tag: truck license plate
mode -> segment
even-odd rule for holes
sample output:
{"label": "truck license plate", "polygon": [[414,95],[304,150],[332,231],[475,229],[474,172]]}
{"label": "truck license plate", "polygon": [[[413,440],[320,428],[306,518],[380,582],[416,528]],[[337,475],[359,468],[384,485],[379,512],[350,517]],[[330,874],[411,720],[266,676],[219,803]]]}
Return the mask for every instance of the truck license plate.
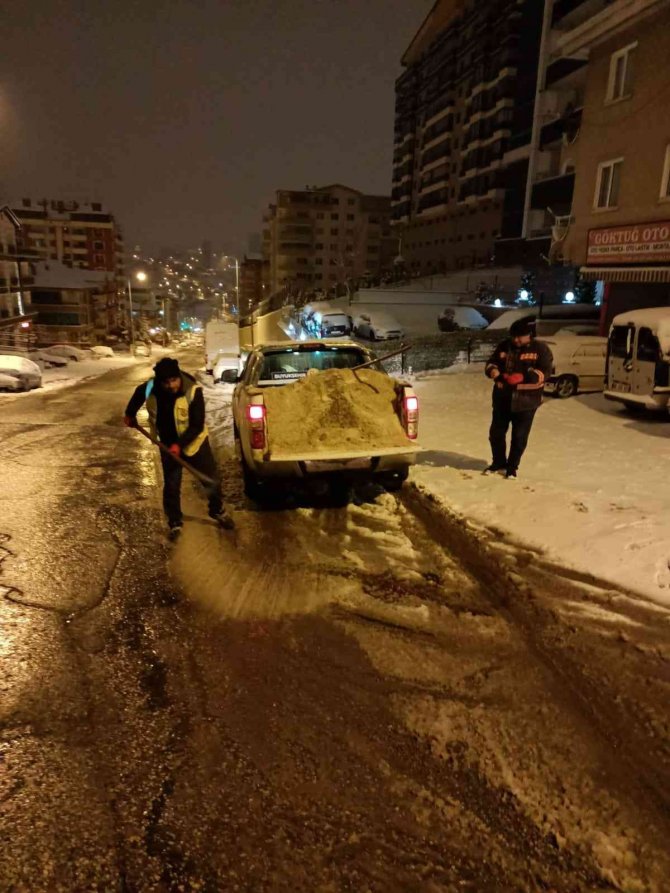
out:
{"label": "truck license plate", "polygon": [[312,473],[347,470],[361,470],[370,469],[372,462],[371,458],[355,458],[346,460],[309,460],[305,462],[305,468],[307,472]]}
{"label": "truck license plate", "polygon": [[630,383],[626,382],[618,381],[614,380],[612,384],[613,390],[622,392],[626,392],[626,393],[631,391],[631,387]]}

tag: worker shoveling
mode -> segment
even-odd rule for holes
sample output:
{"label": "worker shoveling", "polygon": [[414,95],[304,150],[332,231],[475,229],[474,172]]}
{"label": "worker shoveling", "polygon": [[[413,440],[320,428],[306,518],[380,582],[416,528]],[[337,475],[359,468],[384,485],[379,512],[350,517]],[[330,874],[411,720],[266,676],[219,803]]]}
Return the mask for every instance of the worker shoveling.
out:
{"label": "worker shoveling", "polygon": [[[235,524],[224,508],[219,474],[209,442],[205,418],[205,407],[202,388],[191,375],[181,370],[176,359],[164,358],[154,366],[155,377],[137,387],[129,402],[124,415],[124,425],[136,428],[159,447],[163,476],[163,506],[168,522],[170,539],[175,539],[182,529],[181,490],[182,467],[192,473],[202,484],[208,500],[209,516],[224,529],[232,529]],[[145,402],[148,411],[151,431],[150,435],[137,424],[136,414]]]}

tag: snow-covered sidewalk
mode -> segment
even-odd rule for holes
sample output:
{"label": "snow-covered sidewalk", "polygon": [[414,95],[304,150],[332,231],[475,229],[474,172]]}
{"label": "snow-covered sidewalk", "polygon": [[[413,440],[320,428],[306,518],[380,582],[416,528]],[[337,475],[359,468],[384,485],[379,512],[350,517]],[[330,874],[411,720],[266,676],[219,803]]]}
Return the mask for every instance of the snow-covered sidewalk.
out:
{"label": "snow-covered sidewalk", "polygon": [[415,386],[420,399],[420,443],[423,448],[411,480],[429,489],[450,508],[473,521],[542,551],[549,560],[583,571],[670,605],[670,421],[667,417],[633,416],[606,401],[600,393],[563,400],[547,398],[537,415],[517,482],[480,474],[489,461],[488,431],[491,408],[491,387],[480,366],[470,366],[460,374],[448,374],[417,380]]}

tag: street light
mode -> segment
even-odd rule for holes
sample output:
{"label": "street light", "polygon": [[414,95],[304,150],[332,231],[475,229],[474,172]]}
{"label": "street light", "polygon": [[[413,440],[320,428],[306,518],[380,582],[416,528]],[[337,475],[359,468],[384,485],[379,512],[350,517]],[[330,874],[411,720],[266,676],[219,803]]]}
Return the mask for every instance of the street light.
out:
{"label": "street light", "polygon": [[[135,333],[133,314],[133,305],[131,281],[131,277],[128,277],[127,281],[127,285],[129,300],[130,319],[131,337],[131,343],[130,345],[131,353],[134,353]],[[137,271],[135,275],[136,280],[141,283],[145,282],[147,279],[147,274],[143,271]]]}

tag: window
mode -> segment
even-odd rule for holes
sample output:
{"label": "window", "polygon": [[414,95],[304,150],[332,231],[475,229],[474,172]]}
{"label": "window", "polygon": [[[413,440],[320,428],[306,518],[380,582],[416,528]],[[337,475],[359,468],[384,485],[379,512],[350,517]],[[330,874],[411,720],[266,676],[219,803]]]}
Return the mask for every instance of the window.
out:
{"label": "window", "polygon": [[323,265],[323,259],[321,258],[316,258],[315,260],[315,264],[318,265]]}
{"label": "window", "polygon": [[325,216],[323,212],[319,212],[316,214],[316,218],[321,220],[324,219],[324,215]]}
{"label": "window", "polygon": [[324,244],[322,243],[315,243],[315,246],[314,246],[316,250],[323,250],[324,246]]}
{"label": "window", "polygon": [[94,249],[97,251],[101,251],[104,249],[104,245],[102,241],[98,241],[94,242]]}
{"label": "window", "polygon": [[670,144],[666,147],[665,156],[661,185],[660,196],[661,200],[670,199]]}
{"label": "window", "polygon": [[658,341],[656,337],[649,328],[641,327],[638,332],[637,353],[637,359],[642,361],[655,363],[660,358],[660,350]]}
{"label": "window", "polygon": [[339,214],[337,213],[331,213],[331,220],[339,220]]}
{"label": "window", "polygon": [[610,65],[606,101],[612,102],[629,97],[632,91],[632,54],[638,42],[635,42],[612,54],[610,61]]}
{"label": "window", "polygon": [[627,359],[632,357],[632,344],[634,333],[634,328],[627,326],[615,326],[610,334],[609,347],[611,356],[623,359]]}
{"label": "window", "polygon": [[331,236],[340,234],[339,233],[339,229],[337,228],[331,228],[331,232],[330,230]]}
{"label": "window", "polygon": [[623,158],[621,158],[601,163],[598,167],[596,190],[594,198],[594,209],[605,209],[616,208],[618,204],[621,169]]}
{"label": "window", "polygon": [[353,221],[355,219],[355,215],[353,214],[347,214],[347,218],[345,218],[349,221]]}
{"label": "window", "polygon": [[351,206],[352,205],[354,205],[356,200],[352,198],[349,198],[347,203]]}

